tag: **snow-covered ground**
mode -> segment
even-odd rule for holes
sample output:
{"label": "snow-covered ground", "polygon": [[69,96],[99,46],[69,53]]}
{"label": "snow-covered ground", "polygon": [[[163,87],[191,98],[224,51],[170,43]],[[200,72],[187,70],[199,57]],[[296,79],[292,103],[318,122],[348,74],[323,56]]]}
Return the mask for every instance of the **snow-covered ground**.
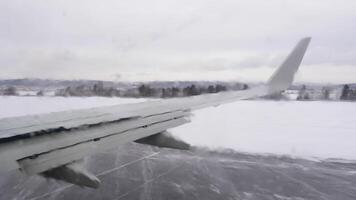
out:
{"label": "snow-covered ground", "polygon": [[[239,101],[234,103],[211,108],[195,111],[191,123],[171,130],[173,134],[192,144],[216,148],[232,148],[239,151],[254,153],[280,154],[308,158],[339,158],[356,160],[356,122],[355,118],[356,104],[348,102],[320,102],[316,101],[310,102],[280,101]],[[142,102],[142,99],[104,98],[99,97],[81,98],[47,97],[0,97],[0,118],[67,110],[128,103]]]}
{"label": "snow-covered ground", "polygon": [[356,160],[356,104],[351,102],[291,101],[239,101],[231,104],[222,105],[216,108],[209,108],[196,111],[192,119],[192,123],[174,129],[173,133],[185,140],[193,144],[214,147],[231,148],[240,151],[252,153],[262,153],[283,154],[306,158],[339,158]]}

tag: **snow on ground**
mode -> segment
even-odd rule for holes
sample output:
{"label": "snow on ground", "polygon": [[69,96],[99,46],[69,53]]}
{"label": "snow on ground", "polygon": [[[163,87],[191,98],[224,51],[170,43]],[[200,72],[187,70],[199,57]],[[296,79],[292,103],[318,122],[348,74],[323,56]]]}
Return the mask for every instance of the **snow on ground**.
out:
{"label": "snow on ground", "polygon": [[193,144],[214,147],[223,147],[251,153],[262,153],[283,154],[307,158],[317,157],[318,158],[333,158],[356,159],[356,122],[355,118],[356,108],[356,104],[349,102],[291,101],[240,101],[233,103],[220,106],[216,108],[209,108],[197,111],[192,119],[192,123],[176,128],[173,132],[178,135],[183,139]]}
{"label": "snow on ground", "polygon": [[[192,144],[216,148],[231,148],[240,151],[252,153],[280,154],[308,158],[314,157],[321,158],[339,158],[356,160],[356,123],[354,113],[356,113],[356,104],[349,102],[320,102],[316,101],[308,102],[286,101],[240,101],[233,103],[195,111],[191,123],[170,130],[173,134]],[[0,97],[0,118],[24,115],[93,107],[126,103],[142,102],[142,99],[104,98],[99,97],[79,98],[51,97]]]}

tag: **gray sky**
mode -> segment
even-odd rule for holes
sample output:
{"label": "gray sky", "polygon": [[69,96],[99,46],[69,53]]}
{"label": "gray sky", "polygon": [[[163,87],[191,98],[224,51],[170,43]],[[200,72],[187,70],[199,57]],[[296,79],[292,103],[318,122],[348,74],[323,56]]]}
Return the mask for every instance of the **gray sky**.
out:
{"label": "gray sky", "polygon": [[175,0],[108,0],[104,1],[80,0],[73,1],[59,0],[55,1],[41,0],[0,0],[0,78],[21,78],[84,79],[123,80],[135,81],[148,80],[224,80],[265,81],[288,53],[299,39],[306,36],[313,37],[312,42],[297,76],[297,81],[333,83],[356,82],[356,0],[297,0],[293,1],[283,0]]}

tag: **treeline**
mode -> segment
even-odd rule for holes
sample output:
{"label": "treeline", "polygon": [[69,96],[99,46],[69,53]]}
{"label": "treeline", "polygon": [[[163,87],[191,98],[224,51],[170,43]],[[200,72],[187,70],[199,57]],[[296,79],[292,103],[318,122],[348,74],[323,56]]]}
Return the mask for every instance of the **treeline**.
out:
{"label": "treeline", "polygon": [[[209,93],[216,93],[229,90],[244,90],[249,88],[248,84],[236,83],[232,84],[208,83],[186,83],[170,85],[164,84],[157,85],[148,83],[135,84],[128,87],[116,87],[112,85],[105,85],[103,82],[99,81],[97,83],[91,84],[84,84],[77,86],[69,86],[55,91],[54,96],[70,96],[87,97],[92,96],[115,97],[132,97],[137,98],[141,97],[150,98],[165,98],[184,97],[204,94]],[[315,100],[331,100],[356,101],[356,89],[355,85],[346,84],[338,87],[332,86],[326,86],[319,88],[311,87],[304,85],[296,89],[290,89],[291,93],[282,93],[266,96],[265,99],[295,99],[289,95],[297,94],[296,99],[302,101]],[[44,90],[38,90],[34,93],[27,93],[22,90],[14,86],[6,86],[0,88],[0,95],[9,96],[15,96],[19,95],[26,96],[46,96]],[[295,90],[298,92],[294,93]]]}
{"label": "treeline", "polygon": [[[335,88],[333,89],[329,87],[323,87],[319,90],[307,89],[306,85],[302,85],[300,89],[299,90],[298,95],[296,100],[302,100],[300,101],[307,100],[341,100],[352,101],[356,101],[356,89],[351,88],[348,84],[346,84],[342,86],[341,92],[340,93],[340,88],[336,89]],[[332,93],[333,95],[334,93],[333,98],[332,97]]]}
{"label": "treeline", "polygon": [[[307,85],[302,85],[300,89],[297,98],[295,99],[300,101],[309,100],[332,100],[331,95],[331,94],[336,91],[333,90],[336,90],[329,87],[322,87],[322,88],[318,90],[309,89],[305,86]],[[337,100],[337,98],[332,99],[335,100]]]}
{"label": "treeline", "polygon": [[[5,88],[0,88],[0,96],[19,96],[20,94],[18,90],[15,86],[9,86]],[[41,90],[37,92],[36,91],[36,96],[44,96],[44,92],[45,91]],[[24,96],[34,96],[32,95],[27,94],[25,95],[21,95]]]}
{"label": "treeline", "polygon": [[340,99],[343,100],[355,101],[356,99],[356,89],[351,89],[351,87],[347,84],[346,83],[343,87],[341,94]]}
{"label": "treeline", "polygon": [[[226,85],[218,84],[213,84],[206,86],[200,86],[193,84],[183,87],[173,86],[175,87],[153,87],[148,84],[142,84],[137,87],[122,90],[112,87],[105,87],[102,82],[98,82],[92,86],[87,86],[83,85],[72,87],[66,87],[68,88],[58,90],[55,94],[57,96],[88,96],[123,97],[146,97],[165,98],[182,97],[198,95],[208,93],[216,93],[229,90],[230,89]],[[233,88],[234,90],[241,89],[248,89],[248,85],[244,84],[240,84]]]}
{"label": "treeline", "polygon": [[16,87],[12,86],[8,86],[10,87],[7,87],[1,91],[0,92],[1,95],[8,96],[17,96],[18,94]]}
{"label": "treeline", "polygon": [[74,86],[69,86],[63,89],[60,89],[55,92],[55,96],[79,96],[83,97],[92,96],[103,96],[107,97],[120,96],[120,92],[118,89],[111,87],[104,87],[104,86],[103,82],[98,82],[91,86],[84,85]]}
{"label": "treeline", "polygon": [[[198,86],[194,84],[182,88],[178,87],[158,88],[154,88],[148,85],[143,84],[138,87],[138,93],[140,97],[157,97],[164,98],[181,97],[192,96],[204,94],[209,93],[216,93],[228,90],[227,86],[226,86],[219,84],[212,85],[206,86]],[[246,90],[249,86],[245,85],[241,88]]]}

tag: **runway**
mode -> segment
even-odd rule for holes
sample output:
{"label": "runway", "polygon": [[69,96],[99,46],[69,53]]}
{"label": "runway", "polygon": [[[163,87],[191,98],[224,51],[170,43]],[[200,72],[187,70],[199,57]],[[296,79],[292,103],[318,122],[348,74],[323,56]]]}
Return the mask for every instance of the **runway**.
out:
{"label": "runway", "polygon": [[18,172],[2,176],[0,180],[1,199],[108,199],[195,199],[311,199],[315,200],[332,199],[356,199],[356,163],[345,160],[309,160],[293,158],[286,156],[281,156],[250,154],[241,153],[231,150],[215,151],[198,148],[188,152],[157,148],[131,143],[120,147],[110,152],[102,152],[95,155],[86,160],[88,169],[97,174],[102,183],[99,189],[82,188],[69,184],[52,180],[47,180],[39,176],[27,177]]}

